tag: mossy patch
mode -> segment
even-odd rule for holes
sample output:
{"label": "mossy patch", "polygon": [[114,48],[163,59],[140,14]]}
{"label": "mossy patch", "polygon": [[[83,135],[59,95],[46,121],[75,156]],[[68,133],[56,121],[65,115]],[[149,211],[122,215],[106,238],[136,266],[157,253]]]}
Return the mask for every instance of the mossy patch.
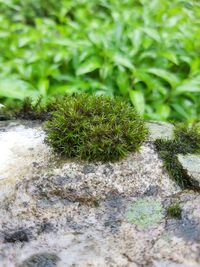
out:
{"label": "mossy patch", "polygon": [[35,102],[33,102],[31,98],[26,98],[22,101],[14,104],[10,104],[2,108],[1,111],[0,118],[2,118],[2,120],[16,119],[33,120],[38,120],[43,121],[47,120],[50,116],[51,112],[56,109],[56,106],[58,102],[58,98],[51,98],[45,103],[42,102],[42,98],[41,97]]}
{"label": "mossy patch", "polygon": [[180,163],[177,158],[178,154],[186,155],[187,154],[193,154],[200,153],[200,127],[197,123],[189,126],[181,124],[178,124],[175,128],[174,136],[175,135],[174,140],[162,140],[160,139],[155,141],[156,148],[160,156],[163,160],[166,168],[169,174],[178,184],[183,189],[187,188],[191,188],[196,189],[192,183],[189,176]]}
{"label": "mossy patch", "polygon": [[177,202],[178,203],[174,203],[167,207],[167,215],[169,218],[180,219],[181,219],[182,215],[182,210],[179,203]]}
{"label": "mossy patch", "polygon": [[136,225],[143,229],[151,226],[159,222],[163,217],[163,209],[161,203],[152,199],[139,199],[139,200],[135,202],[129,207],[129,211],[125,215],[127,220],[131,223]]}
{"label": "mossy patch", "polygon": [[52,146],[54,151],[68,158],[73,158],[82,159],[90,161],[115,161],[125,157],[130,152],[138,151],[148,132],[143,121],[133,108],[120,99],[114,99],[104,96],[93,96],[86,94],[78,94],[71,96],[66,96],[58,103],[56,111],[53,112],[51,117],[46,126],[47,135],[46,142]]}

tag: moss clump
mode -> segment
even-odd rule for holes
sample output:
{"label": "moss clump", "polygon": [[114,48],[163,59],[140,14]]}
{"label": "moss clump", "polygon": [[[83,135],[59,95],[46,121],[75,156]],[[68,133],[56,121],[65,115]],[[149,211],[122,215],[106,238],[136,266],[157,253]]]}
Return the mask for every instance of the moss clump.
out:
{"label": "moss clump", "polygon": [[174,131],[175,136],[174,140],[155,140],[155,144],[160,156],[164,160],[164,164],[168,172],[173,179],[183,188],[191,188],[195,189],[190,180],[186,171],[182,167],[178,160],[177,155],[180,154],[191,154],[200,153],[200,128],[198,124],[194,124],[190,126],[184,125],[179,123],[175,128],[175,133]]}
{"label": "moss clump", "polygon": [[174,203],[170,205],[167,209],[167,216],[170,218],[181,219],[182,215],[182,210],[179,203]]}
{"label": "moss clump", "polygon": [[40,97],[34,104],[31,98],[25,98],[22,102],[16,103],[13,105],[8,105],[3,108],[1,112],[2,114],[2,118],[5,119],[15,119],[34,120],[39,120],[43,121],[48,119],[50,116],[50,112],[52,112],[56,107],[58,100],[53,98],[51,99],[45,104],[42,103],[42,98]]}
{"label": "moss clump", "polygon": [[48,134],[46,139],[47,143],[51,145],[55,151],[68,158],[76,158],[91,161],[113,161],[118,160],[126,156],[130,152],[137,151],[147,135],[147,130],[142,119],[138,115],[132,107],[119,99],[111,99],[110,97],[102,96],[92,96],[85,94],[76,94],[76,95],[64,97],[58,104],[56,111],[52,113],[50,120],[46,123],[46,130]]}

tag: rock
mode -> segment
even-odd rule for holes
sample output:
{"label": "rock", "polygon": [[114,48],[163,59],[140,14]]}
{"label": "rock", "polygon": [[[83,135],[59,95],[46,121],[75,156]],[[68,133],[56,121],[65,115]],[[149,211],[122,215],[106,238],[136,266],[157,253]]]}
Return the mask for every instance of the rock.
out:
{"label": "rock", "polygon": [[56,254],[44,253],[40,253],[42,254],[37,254],[33,255],[27,259],[21,264],[20,263],[19,267],[56,267],[57,265],[58,260],[59,262],[59,258]]}
{"label": "rock", "polygon": [[154,141],[158,139],[171,140],[173,140],[174,136],[174,125],[170,124],[171,123],[163,122],[149,121],[146,123],[148,130],[149,128],[149,136],[148,140],[150,141]]}
{"label": "rock", "polygon": [[172,233],[178,237],[181,238],[185,238],[183,239],[190,241],[188,240],[200,242],[200,227],[199,223],[184,216],[184,218],[180,220],[174,220],[176,219],[170,220],[169,219],[166,225],[166,230],[171,233]]}
{"label": "rock", "polygon": [[190,154],[186,155],[178,155],[178,159],[183,168],[188,174],[191,178],[191,181],[194,186],[199,188],[200,190],[200,155],[195,155]]}
{"label": "rock", "polygon": [[106,164],[103,172],[104,175],[111,175],[114,171],[114,170],[111,164],[107,163],[109,164]]}
{"label": "rock", "polygon": [[88,164],[84,166],[82,171],[84,174],[93,173],[95,172],[95,169],[93,165],[92,164]]}
{"label": "rock", "polygon": [[6,196],[10,192],[11,192],[16,182],[23,178],[23,177],[32,175],[32,174],[45,172],[49,166],[53,164],[51,159],[52,159],[51,149],[44,144],[44,137],[45,135],[40,124],[36,123],[28,122],[23,123],[19,121],[8,121],[0,123],[0,200]]}
{"label": "rock", "polygon": [[[95,164],[62,159],[57,155],[53,156],[51,150],[44,142],[45,134],[40,124],[27,122],[7,123],[0,124],[0,174],[1,178],[0,183],[0,259],[2,266],[39,267],[92,266],[96,267],[129,266],[139,267],[144,266],[150,267],[167,266],[184,266],[192,267],[200,266],[199,250],[200,202],[200,195],[196,191],[182,191],[169,177],[163,168],[163,164],[156,151],[153,143],[149,141],[143,144],[140,151],[130,155],[120,162],[106,163],[96,162]],[[166,215],[166,208],[173,202],[180,202],[182,211],[182,218],[178,220],[169,219]]]}
{"label": "rock", "polygon": [[161,261],[153,263],[156,265],[153,267],[198,267],[198,265],[194,264],[196,265],[192,264],[191,265],[183,264],[175,263],[168,261]]}
{"label": "rock", "polygon": [[4,242],[12,243],[19,242],[28,242],[29,240],[30,234],[28,230],[26,229],[21,229],[19,230],[14,230],[14,231],[12,230],[8,232],[5,232],[4,235]]}
{"label": "rock", "polygon": [[162,191],[161,190],[159,186],[154,186],[150,185],[147,189],[144,194],[147,196],[151,196],[156,195],[160,192],[158,191]]}
{"label": "rock", "polygon": [[38,228],[39,228],[38,231],[39,234],[42,233],[46,232],[47,233],[53,232],[54,231],[54,227],[51,223],[47,222],[44,222],[40,225],[39,223]]}

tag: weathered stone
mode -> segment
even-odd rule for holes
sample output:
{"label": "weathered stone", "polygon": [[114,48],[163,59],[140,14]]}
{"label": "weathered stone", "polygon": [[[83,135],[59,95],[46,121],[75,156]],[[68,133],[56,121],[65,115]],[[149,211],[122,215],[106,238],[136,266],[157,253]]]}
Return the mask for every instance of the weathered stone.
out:
{"label": "weathered stone", "polygon": [[184,218],[180,220],[176,220],[174,219],[168,220],[167,224],[166,225],[166,230],[171,233],[172,233],[178,237],[181,238],[185,238],[183,239],[188,240],[200,242],[200,227],[199,223],[184,216]]}
{"label": "weathered stone", "polygon": [[[0,182],[0,259],[2,266],[17,266],[30,267],[37,266],[62,267],[69,266],[130,267],[161,267],[181,267],[195,267],[200,265],[199,251],[200,195],[196,192],[181,192],[179,187],[171,180],[163,168],[163,164],[158,155],[151,140],[142,146],[140,152],[131,154],[125,159],[119,162],[103,164],[99,162],[90,165],[95,168],[86,167],[87,163],[69,161],[53,157],[50,148],[43,143],[45,135],[40,124],[16,124],[11,127],[8,123],[3,126],[4,131],[0,131],[0,157],[2,165],[0,165],[0,174],[3,178]],[[181,202],[182,216],[181,220],[169,219],[166,215],[166,209],[170,204],[177,201]],[[28,229],[28,242],[17,242],[22,238],[18,235],[11,239],[15,242],[5,242],[5,233],[11,233],[9,229],[13,229],[12,234],[21,229]],[[53,258],[44,256],[53,254]],[[2,156],[6,155],[6,161]]]}
{"label": "weathered stone", "polygon": [[92,164],[88,164],[83,167],[83,172],[84,174],[93,173],[95,172],[95,169],[93,165]]}
{"label": "weathered stone", "polygon": [[175,139],[174,138],[174,126],[171,124],[166,122],[162,122],[151,121],[147,122],[146,123],[146,124],[149,130],[149,135],[148,140],[150,141],[154,141],[158,139],[171,140]]}
{"label": "weathered stone", "polygon": [[159,193],[161,190],[162,189],[158,186],[154,186],[150,185],[147,189],[144,194],[147,196],[153,196],[154,194],[154,196],[158,194],[159,194]]}
{"label": "weathered stone", "polygon": [[44,144],[44,137],[45,135],[40,124],[36,123],[28,122],[13,121],[9,122],[1,122],[0,125],[0,200],[10,192],[11,192],[17,181],[18,181],[24,177],[37,173],[44,173],[47,169],[50,170],[50,166],[53,164],[51,160],[53,156],[51,153],[51,149]]}
{"label": "weathered stone", "polygon": [[155,263],[154,267],[199,267],[199,265],[194,264],[190,265],[186,264],[175,263],[168,261],[166,261],[162,260],[164,261],[155,262],[154,265]]}
{"label": "weathered stone", "polygon": [[200,155],[195,155],[190,154],[186,155],[178,155],[178,159],[181,164],[183,168],[188,174],[191,178],[191,182],[196,186],[200,188]]}
{"label": "weathered stone", "polygon": [[59,258],[56,254],[44,253],[40,253],[42,254],[37,254],[33,255],[27,259],[21,264],[20,263],[19,267],[56,267],[57,265],[58,260],[59,262]]}
{"label": "weathered stone", "polygon": [[28,242],[29,240],[30,234],[28,230],[26,229],[20,229],[18,230],[10,230],[4,233],[4,242],[12,243],[19,242]]}

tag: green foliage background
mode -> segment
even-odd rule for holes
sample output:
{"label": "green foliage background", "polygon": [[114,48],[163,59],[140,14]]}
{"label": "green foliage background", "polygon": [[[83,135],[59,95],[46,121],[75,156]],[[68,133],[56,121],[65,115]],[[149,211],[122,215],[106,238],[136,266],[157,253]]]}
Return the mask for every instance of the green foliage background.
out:
{"label": "green foliage background", "polygon": [[112,96],[122,95],[124,99],[132,102],[136,109],[147,119],[169,120],[182,120],[193,121],[197,119],[200,113],[200,1],[170,0],[78,0],[0,0],[0,102],[17,101],[29,96],[35,99],[41,94],[45,102],[49,96],[60,94],[76,92],[88,92],[92,94],[104,94]]}

